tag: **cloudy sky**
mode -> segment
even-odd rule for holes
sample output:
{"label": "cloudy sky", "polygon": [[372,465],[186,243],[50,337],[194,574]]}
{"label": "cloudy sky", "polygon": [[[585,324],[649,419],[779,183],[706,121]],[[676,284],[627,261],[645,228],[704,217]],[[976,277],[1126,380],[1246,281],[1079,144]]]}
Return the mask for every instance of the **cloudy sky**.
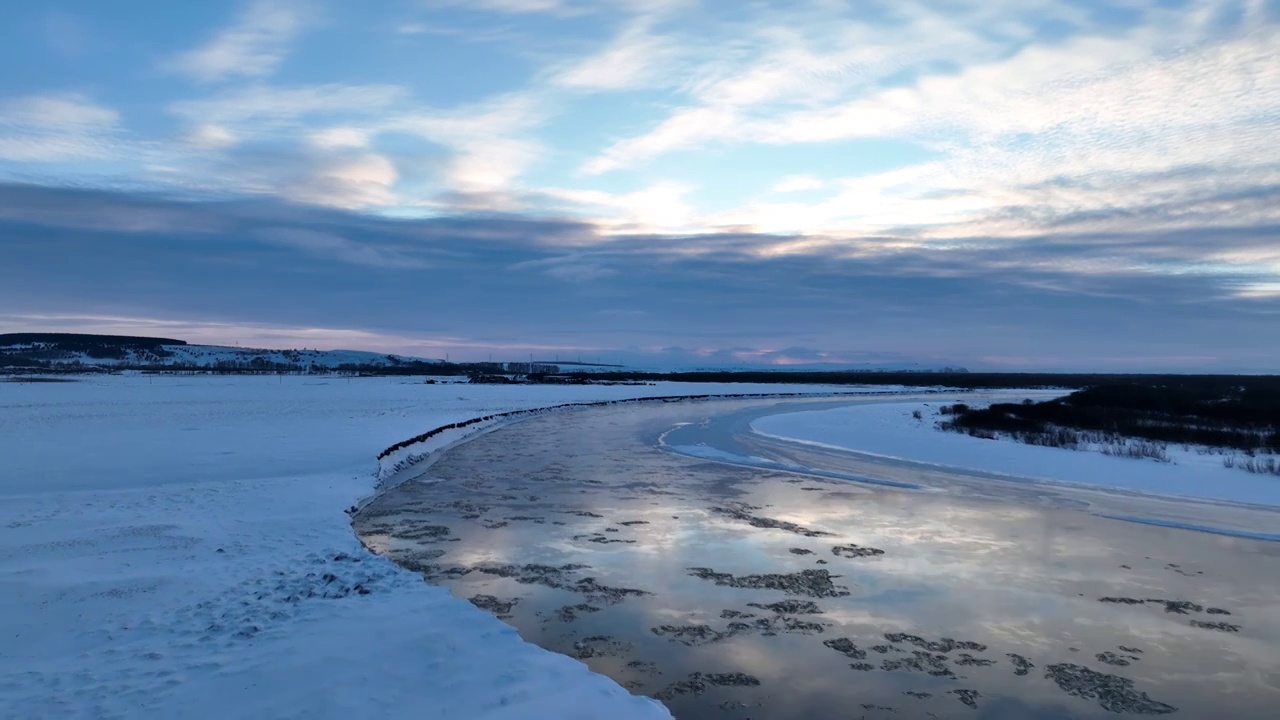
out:
{"label": "cloudy sky", "polygon": [[973,369],[1280,370],[1280,0],[442,0],[206,2],[51,0],[0,8],[0,197],[0,329],[134,332],[229,344],[373,349],[452,358],[572,356],[610,361],[961,364]]}

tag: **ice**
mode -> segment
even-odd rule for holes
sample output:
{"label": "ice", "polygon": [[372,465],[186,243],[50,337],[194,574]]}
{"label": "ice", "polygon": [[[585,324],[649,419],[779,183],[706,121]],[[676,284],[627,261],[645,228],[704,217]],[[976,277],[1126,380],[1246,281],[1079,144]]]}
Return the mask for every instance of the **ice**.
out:
{"label": "ice", "polygon": [[[1172,463],[1109,456],[1093,452],[1027,445],[1009,440],[988,440],[936,429],[938,402],[915,402],[855,405],[826,410],[794,412],[762,417],[751,422],[753,432],[803,443],[947,466],[979,470],[1010,476],[1126,490],[1134,492],[1280,507],[1280,478],[1223,467],[1221,456],[1171,445],[1167,450]],[[912,417],[918,409],[923,419]]]}
{"label": "ice", "polygon": [[717,461],[730,464],[774,470],[779,470],[835,479],[903,489],[923,489],[920,485],[886,479],[820,469],[795,464],[785,463],[754,456],[742,456],[703,444],[693,445],[668,445],[664,443],[664,447],[673,452],[692,457]]}
{"label": "ice", "polygon": [[74,383],[0,383],[0,717],[311,718],[447,717],[470,718],[668,718],[661,704],[631,694],[572,659],[534,647],[493,617],[362,550],[343,511],[372,491],[378,451],[435,426],[510,409],[645,395],[830,389],[767,385],[533,386],[428,385],[401,378],[82,376]]}

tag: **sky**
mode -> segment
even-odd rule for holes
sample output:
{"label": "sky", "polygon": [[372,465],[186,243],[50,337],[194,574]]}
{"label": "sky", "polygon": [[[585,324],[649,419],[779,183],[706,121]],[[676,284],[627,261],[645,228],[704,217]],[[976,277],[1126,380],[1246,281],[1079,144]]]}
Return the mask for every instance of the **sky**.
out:
{"label": "sky", "polygon": [[121,332],[250,346],[366,349],[456,359],[562,358],[653,364],[921,364],[1000,370],[1280,372],[1280,0],[794,0],[790,2],[699,0],[263,0],[214,2],[52,0],[0,6],[0,160],[0,331]]}

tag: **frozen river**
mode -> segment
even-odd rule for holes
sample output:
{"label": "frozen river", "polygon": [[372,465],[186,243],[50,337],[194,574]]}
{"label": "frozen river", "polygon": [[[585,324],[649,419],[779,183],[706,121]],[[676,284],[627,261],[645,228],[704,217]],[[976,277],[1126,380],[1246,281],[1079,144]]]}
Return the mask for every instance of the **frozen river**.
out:
{"label": "frozen river", "polygon": [[[355,529],[367,546],[506,619],[530,642],[580,659],[638,693],[658,696],[681,718],[774,719],[850,717],[1102,718],[1121,713],[1271,719],[1280,696],[1280,544],[1239,535],[1275,526],[1275,512],[1023,482],[788,443],[747,433],[751,419],[784,410],[834,407],[835,401],[751,401],[658,404],[582,410],[529,419],[478,437],[445,453],[423,476],[377,497],[355,517]],[[1131,522],[1119,517],[1219,527],[1225,535]]]}

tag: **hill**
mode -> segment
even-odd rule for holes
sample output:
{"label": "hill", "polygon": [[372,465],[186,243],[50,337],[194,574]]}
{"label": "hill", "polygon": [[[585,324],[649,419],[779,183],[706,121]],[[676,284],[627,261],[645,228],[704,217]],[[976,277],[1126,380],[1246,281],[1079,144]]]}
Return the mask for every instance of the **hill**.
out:
{"label": "hill", "polygon": [[411,368],[426,370],[440,361],[435,360],[361,351],[292,349],[280,350],[190,344],[177,339],[105,335],[49,333],[0,334],[0,368],[26,368],[58,371],[133,370],[214,370],[230,372],[321,372],[378,368]]}

